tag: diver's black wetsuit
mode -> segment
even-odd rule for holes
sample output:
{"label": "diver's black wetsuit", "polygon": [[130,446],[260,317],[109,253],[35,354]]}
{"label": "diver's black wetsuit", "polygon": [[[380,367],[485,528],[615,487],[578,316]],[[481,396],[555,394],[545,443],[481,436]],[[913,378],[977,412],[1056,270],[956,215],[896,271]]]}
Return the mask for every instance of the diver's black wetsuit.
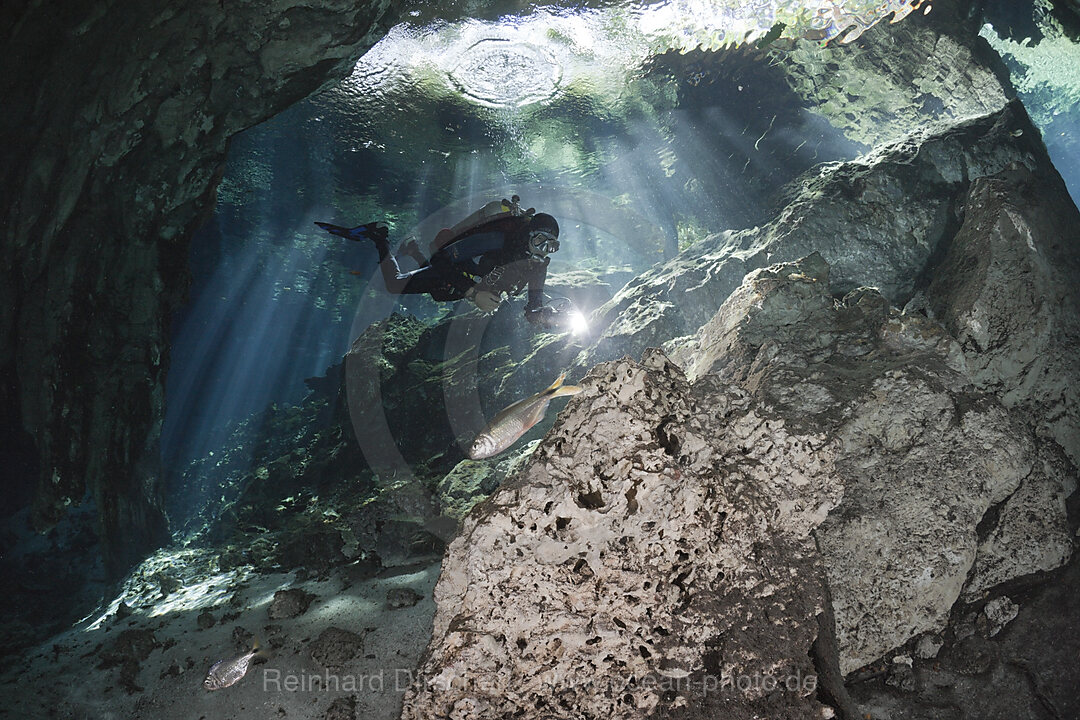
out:
{"label": "diver's black wetsuit", "polygon": [[435,301],[450,301],[462,299],[471,288],[513,295],[528,286],[527,315],[543,305],[543,292],[549,258],[531,259],[528,250],[529,216],[511,216],[492,220],[472,228],[443,246],[416,270],[402,274],[385,236],[373,237],[379,254],[380,266],[388,292],[399,294],[428,293]]}

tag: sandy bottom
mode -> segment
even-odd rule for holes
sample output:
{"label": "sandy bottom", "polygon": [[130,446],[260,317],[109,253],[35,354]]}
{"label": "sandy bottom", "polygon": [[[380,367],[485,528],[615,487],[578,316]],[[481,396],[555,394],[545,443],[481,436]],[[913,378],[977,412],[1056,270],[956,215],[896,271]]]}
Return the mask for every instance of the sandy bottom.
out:
{"label": "sandy bottom", "polygon": [[[204,555],[160,555],[121,595],[133,613],[121,618],[115,613],[120,597],[99,616],[91,617],[7,665],[0,680],[0,716],[24,719],[47,718],[82,719],[228,720],[246,718],[397,719],[402,698],[430,636],[434,606],[431,593],[440,568],[436,560],[385,572],[376,577],[362,577],[350,567],[336,568],[320,579],[298,580],[295,574],[212,573]],[[214,662],[239,655],[248,633],[256,635],[271,652],[266,662],[256,665],[234,686],[211,692],[201,684]],[[356,657],[329,671],[312,658],[311,645],[330,626],[364,636],[363,645]],[[304,614],[291,619],[270,620],[268,610],[276,590],[300,588],[316,596]],[[387,591],[409,587],[421,597],[413,607],[392,608],[387,602]],[[124,665],[117,657],[145,656]],[[141,643],[141,651],[129,651],[134,639]]]}

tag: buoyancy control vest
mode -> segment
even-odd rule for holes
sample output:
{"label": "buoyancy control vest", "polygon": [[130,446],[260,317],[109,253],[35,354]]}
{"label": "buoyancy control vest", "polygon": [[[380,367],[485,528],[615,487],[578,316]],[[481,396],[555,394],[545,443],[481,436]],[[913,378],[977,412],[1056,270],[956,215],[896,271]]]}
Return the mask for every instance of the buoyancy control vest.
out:
{"label": "buoyancy control vest", "polygon": [[440,230],[430,244],[429,249],[429,255],[433,255],[445,246],[481,225],[504,218],[531,215],[535,213],[535,208],[521,209],[519,196],[515,195],[509,200],[491,201],[452,227]]}

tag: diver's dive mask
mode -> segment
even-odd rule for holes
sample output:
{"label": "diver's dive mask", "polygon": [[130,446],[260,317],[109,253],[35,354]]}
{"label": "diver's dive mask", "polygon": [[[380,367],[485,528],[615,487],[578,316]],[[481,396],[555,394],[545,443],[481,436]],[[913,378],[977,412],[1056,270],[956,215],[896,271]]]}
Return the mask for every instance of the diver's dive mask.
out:
{"label": "diver's dive mask", "polygon": [[545,230],[538,230],[529,232],[529,246],[528,250],[530,257],[539,260],[543,259],[549,254],[558,250],[560,246],[557,237],[553,234]]}

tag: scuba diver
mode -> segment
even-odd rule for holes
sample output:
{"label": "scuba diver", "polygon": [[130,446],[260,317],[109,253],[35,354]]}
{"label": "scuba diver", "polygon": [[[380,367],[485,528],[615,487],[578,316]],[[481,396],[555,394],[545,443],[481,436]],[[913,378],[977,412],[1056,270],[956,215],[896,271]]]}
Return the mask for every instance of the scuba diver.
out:
{"label": "scuba diver", "polygon": [[393,294],[429,294],[435,301],[452,301],[468,299],[484,312],[493,312],[501,304],[503,292],[512,297],[527,286],[528,292],[524,313],[528,322],[545,329],[559,329],[566,323],[568,312],[543,305],[543,293],[550,253],[559,250],[559,227],[555,217],[530,209],[521,211],[516,194],[512,199],[491,202],[452,228],[440,230],[430,245],[430,258],[425,258],[413,239],[408,240],[403,248],[404,253],[414,258],[421,267],[410,272],[402,272],[396,258],[390,251],[387,225],[375,221],[349,229],[320,221],[315,224],[333,234],[358,241],[371,240],[375,245],[387,291]]}

